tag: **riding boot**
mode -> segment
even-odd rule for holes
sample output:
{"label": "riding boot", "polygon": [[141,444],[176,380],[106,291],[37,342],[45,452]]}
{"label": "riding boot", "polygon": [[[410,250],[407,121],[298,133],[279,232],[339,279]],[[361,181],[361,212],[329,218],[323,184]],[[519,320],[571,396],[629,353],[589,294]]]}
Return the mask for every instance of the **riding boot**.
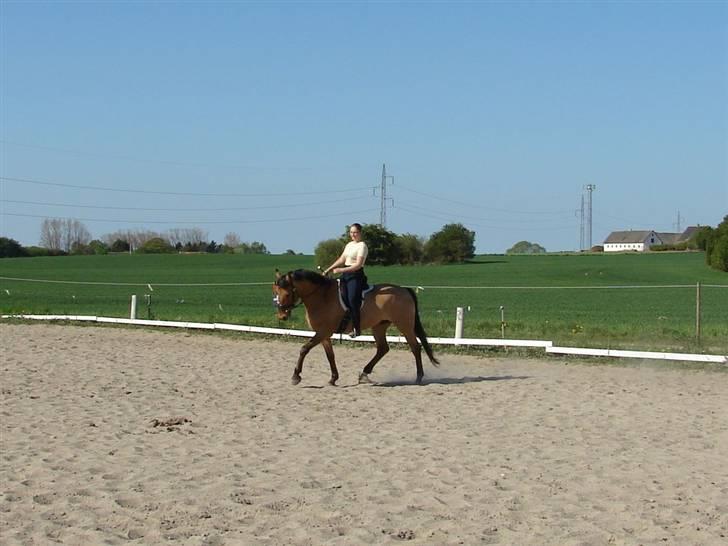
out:
{"label": "riding boot", "polygon": [[356,338],[361,333],[360,326],[360,316],[359,309],[352,309],[351,315],[352,321],[352,330],[350,334],[350,338]]}

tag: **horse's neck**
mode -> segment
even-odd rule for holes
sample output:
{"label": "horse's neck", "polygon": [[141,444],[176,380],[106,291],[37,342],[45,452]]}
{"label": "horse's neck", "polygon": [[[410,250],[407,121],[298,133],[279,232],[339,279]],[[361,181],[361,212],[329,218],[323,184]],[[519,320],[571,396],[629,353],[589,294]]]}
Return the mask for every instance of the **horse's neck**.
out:
{"label": "horse's neck", "polygon": [[336,291],[332,289],[337,285],[335,283],[324,285],[320,285],[306,280],[296,283],[296,289],[303,303],[315,301],[320,298],[324,299],[332,294],[336,295]]}

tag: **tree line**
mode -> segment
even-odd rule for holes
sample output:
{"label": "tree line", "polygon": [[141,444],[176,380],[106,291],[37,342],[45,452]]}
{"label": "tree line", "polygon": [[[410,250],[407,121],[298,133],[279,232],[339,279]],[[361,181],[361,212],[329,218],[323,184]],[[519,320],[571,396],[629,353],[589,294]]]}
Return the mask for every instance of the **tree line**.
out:
{"label": "tree line", "polygon": [[[469,230],[459,223],[446,225],[427,239],[413,234],[397,234],[377,224],[366,224],[362,226],[362,239],[366,242],[368,249],[367,265],[411,265],[425,263],[461,263],[475,256],[475,232]],[[315,262],[322,266],[328,265],[340,256],[344,247],[349,240],[347,228],[340,237],[319,242],[315,249]]]}
{"label": "tree line", "polygon": [[[255,241],[251,242],[242,242],[238,234],[230,232],[226,235],[222,244],[208,239],[208,233],[199,228],[174,228],[164,232],[139,229],[115,231],[93,240],[90,233],[83,223],[75,219],[61,218],[47,218],[41,223],[40,245],[25,247],[13,239],[0,236],[0,257],[21,257],[104,254],[113,253],[166,253],[189,252],[257,254],[270,254],[264,243]],[[286,253],[295,253],[291,249]]]}

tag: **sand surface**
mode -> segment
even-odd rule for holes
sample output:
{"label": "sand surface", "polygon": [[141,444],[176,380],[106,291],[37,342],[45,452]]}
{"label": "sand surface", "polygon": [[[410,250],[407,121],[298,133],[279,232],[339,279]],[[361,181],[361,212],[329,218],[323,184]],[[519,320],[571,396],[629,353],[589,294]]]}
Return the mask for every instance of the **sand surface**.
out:
{"label": "sand surface", "polygon": [[427,385],[413,386],[415,371],[410,353],[392,350],[372,374],[378,385],[355,385],[358,374],[373,350],[335,345],[341,376],[339,388],[326,386],[330,371],[321,347],[309,354],[300,386],[289,384],[299,343],[132,329],[0,323],[0,435],[0,542],[4,545],[64,544],[303,545],[340,544],[587,544],[728,544],[728,374],[702,370],[584,364],[555,357],[546,359],[484,358],[441,353],[442,367],[425,366]]}

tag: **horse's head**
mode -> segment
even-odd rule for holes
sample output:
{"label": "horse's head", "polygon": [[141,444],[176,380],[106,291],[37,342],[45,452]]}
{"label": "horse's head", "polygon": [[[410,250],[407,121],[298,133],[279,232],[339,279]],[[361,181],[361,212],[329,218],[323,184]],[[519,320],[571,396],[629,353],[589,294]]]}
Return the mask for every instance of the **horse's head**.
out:
{"label": "horse's head", "polygon": [[283,275],[276,269],[275,276],[276,280],[272,287],[273,293],[273,302],[277,310],[277,316],[279,320],[287,320],[296,304],[297,295],[293,284],[292,275],[290,272]]}

